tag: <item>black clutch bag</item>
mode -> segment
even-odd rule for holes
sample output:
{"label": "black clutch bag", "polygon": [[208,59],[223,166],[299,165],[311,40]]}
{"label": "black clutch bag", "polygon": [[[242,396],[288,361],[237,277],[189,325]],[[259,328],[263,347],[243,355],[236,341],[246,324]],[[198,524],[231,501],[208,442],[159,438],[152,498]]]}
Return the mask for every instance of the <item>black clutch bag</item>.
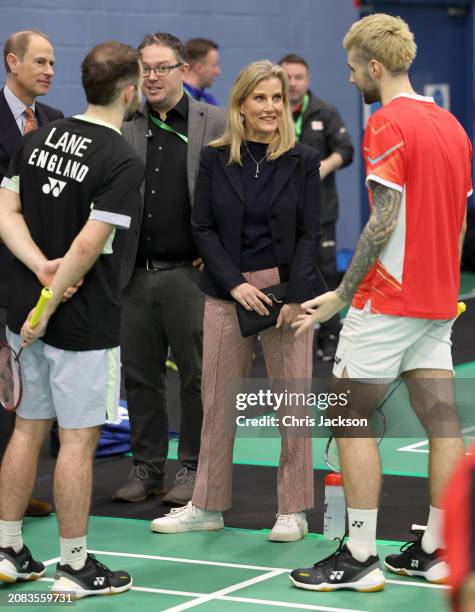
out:
{"label": "black clutch bag", "polygon": [[273,302],[272,307],[265,305],[269,311],[269,315],[260,315],[253,310],[251,311],[246,310],[240,303],[235,304],[241,333],[243,337],[254,335],[276,324],[280,311],[285,302],[286,288],[286,283],[281,283],[261,289]]}

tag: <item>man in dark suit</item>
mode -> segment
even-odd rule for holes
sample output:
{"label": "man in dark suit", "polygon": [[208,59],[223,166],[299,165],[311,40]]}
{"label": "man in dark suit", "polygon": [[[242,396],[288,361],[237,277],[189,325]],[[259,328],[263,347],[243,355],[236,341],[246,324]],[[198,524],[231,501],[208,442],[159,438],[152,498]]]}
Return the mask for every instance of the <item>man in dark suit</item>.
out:
{"label": "man in dark suit", "polygon": [[[53,49],[46,35],[35,30],[17,32],[9,36],[4,47],[4,62],[7,75],[5,86],[0,92],[0,182],[2,181],[12,156],[21,143],[23,135],[36,128],[63,117],[62,111],[36,101],[37,97],[48,93],[53,77],[54,54]],[[7,279],[12,257],[4,245],[0,241],[0,338],[4,340],[7,295],[6,291]],[[3,411],[0,414],[0,457],[2,457],[13,428],[14,416]],[[49,514],[52,510],[51,504],[32,499],[27,509],[26,516],[41,516]]]}
{"label": "man in dark suit", "polygon": [[163,500],[167,503],[181,505],[189,501],[193,492],[199,451],[202,420],[201,383],[204,296],[197,286],[201,261],[192,237],[191,210],[201,148],[224,131],[224,110],[194,100],[184,92],[183,83],[189,68],[185,46],[172,34],[160,33],[146,36],[139,47],[144,71],[143,92],[147,101],[141,111],[123,127],[123,135],[138,151],[146,162],[146,175],[142,190],[142,208],[138,217],[138,223],[126,237],[127,247],[122,273],[122,285],[125,289],[121,343],[131,431],[131,441],[134,465],[126,484],[114,494],[114,500],[133,502],[164,493],[164,472],[168,449],[168,421],[166,391],[166,362],[169,345],[177,365],[180,378],[181,413],[178,458],[181,465],[173,486]]}

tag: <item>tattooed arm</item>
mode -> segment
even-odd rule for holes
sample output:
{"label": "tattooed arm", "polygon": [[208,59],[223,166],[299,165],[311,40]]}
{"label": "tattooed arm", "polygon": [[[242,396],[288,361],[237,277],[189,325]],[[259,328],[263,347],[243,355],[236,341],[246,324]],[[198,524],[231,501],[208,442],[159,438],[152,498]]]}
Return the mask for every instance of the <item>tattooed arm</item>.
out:
{"label": "tattooed arm", "polygon": [[346,303],[350,302],[362,280],[374,264],[395,229],[401,201],[401,192],[377,183],[372,183],[373,187],[372,191],[373,197],[371,215],[360,237],[356,250],[349,267],[336,291],[339,298]]}
{"label": "tattooed arm", "polygon": [[301,306],[305,311],[292,326],[297,330],[297,335],[313,327],[316,322],[324,322],[342,309],[345,304],[350,302],[360,283],[376,261],[395,229],[400,208],[401,192],[372,181],[372,207],[370,217],[361,235],[355,252],[349,267],[345,274],[341,283],[335,291],[331,291],[306,302]]}

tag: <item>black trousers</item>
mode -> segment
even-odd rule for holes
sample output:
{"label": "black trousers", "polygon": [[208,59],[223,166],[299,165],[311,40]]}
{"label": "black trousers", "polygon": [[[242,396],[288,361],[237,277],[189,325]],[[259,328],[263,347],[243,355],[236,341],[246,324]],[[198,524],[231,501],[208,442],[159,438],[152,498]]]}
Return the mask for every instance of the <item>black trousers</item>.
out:
{"label": "black trousers", "polygon": [[146,464],[159,473],[163,473],[168,452],[168,436],[169,430],[166,385],[166,361],[169,345],[177,365],[180,379],[180,399],[181,407],[178,458],[183,466],[193,469],[197,469],[203,413],[201,395],[202,350],[203,336],[204,297],[196,285],[200,272],[190,264],[170,270],[148,271],[144,268],[137,267],[126,291],[122,319],[121,337],[122,357],[131,431],[131,445],[135,464]]}
{"label": "black trousers", "polygon": [[[327,284],[329,290],[335,290],[338,284],[338,276],[336,254],[336,222],[332,223],[326,223],[321,226],[320,259],[319,266],[322,274]],[[339,314],[337,314],[321,325],[317,335],[319,343],[330,335],[334,335],[338,337],[341,327]]]}

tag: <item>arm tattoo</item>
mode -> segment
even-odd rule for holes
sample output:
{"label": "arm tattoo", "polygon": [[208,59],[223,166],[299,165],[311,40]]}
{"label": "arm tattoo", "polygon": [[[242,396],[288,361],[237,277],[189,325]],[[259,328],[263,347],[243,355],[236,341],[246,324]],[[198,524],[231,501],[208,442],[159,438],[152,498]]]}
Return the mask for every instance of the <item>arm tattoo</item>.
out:
{"label": "arm tattoo", "polygon": [[396,227],[402,194],[398,191],[377,183],[373,183],[372,196],[372,208],[370,217],[360,237],[356,250],[349,267],[340,285],[335,292],[345,302],[350,302],[362,280],[374,264]]}

